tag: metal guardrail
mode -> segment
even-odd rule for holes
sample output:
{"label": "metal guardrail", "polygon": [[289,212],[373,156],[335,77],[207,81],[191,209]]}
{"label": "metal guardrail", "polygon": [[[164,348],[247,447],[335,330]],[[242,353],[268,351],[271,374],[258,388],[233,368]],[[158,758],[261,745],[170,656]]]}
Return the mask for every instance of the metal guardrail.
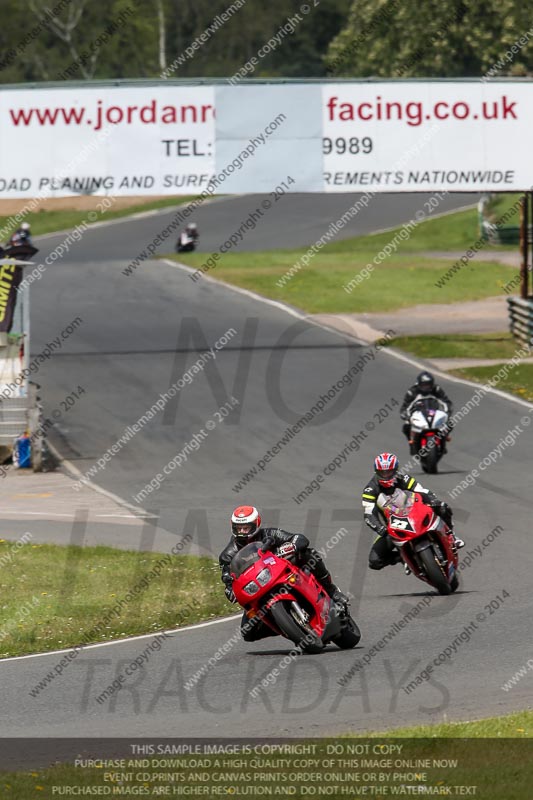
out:
{"label": "metal guardrail", "polygon": [[[520,241],[520,227],[517,225],[499,225],[483,220],[480,225],[481,231],[481,238],[491,244],[518,244]],[[533,230],[530,226],[528,229],[528,242],[530,246],[533,242]]]}
{"label": "metal guardrail", "polygon": [[0,403],[0,445],[11,446],[15,438],[23,434],[28,429],[29,419],[28,415],[30,406],[30,402],[28,397],[17,397],[15,398],[3,399]]}
{"label": "metal guardrail", "polygon": [[529,299],[523,299],[516,297],[507,298],[509,312],[511,333],[520,341],[529,347],[533,347],[533,298]]}

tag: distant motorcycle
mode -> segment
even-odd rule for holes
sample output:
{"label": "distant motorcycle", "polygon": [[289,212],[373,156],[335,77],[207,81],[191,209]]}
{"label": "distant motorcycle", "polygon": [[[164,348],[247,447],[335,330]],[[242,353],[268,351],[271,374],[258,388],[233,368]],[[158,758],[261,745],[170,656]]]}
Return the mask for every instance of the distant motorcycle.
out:
{"label": "distant motorcycle", "polygon": [[197,227],[195,223],[190,223],[185,230],[181,232],[176,243],[176,252],[180,253],[187,252],[193,252],[196,248],[199,238]]}
{"label": "distant motorcycle", "polygon": [[330,640],[341,649],[351,649],[359,642],[361,635],[358,627],[346,609],[340,609],[332,600],[310,572],[295,565],[287,558],[283,558],[268,550],[262,551],[263,543],[252,542],[241,549],[232,559],[230,569],[233,579],[232,588],[237,600],[250,619],[260,615],[262,622],[278,634],[288,639],[307,653],[320,653]]}
{"label": "distant motorcycle", "polygon": [[17,245],[13,245],[8,243],[4,247],[0,246],[0,258],[5,258],[16,259],[24,261],[28,261],[32,256],[38,252],[38,249],[32,245],[27,243]]}
{"label": "distant motorcycle", "polygon": [[430,584],[442,595],[448,595],[457,590],[459,583],[457,573],[458,557],[449,528],[443,520],[434,513],[433,509],[424,503],[420,495],[403,489],[396,489],[391,496],[385,499],[382,509],[387,521],[388,534],[399,551],[403,561],[417,578]]}
{"label": "distant motorcycle", "polygon": [[432,474],[437,473],[437,465],[443,454],[448,434],[447,426],[448,420],[448,414],[445,404],[436,397],[431,396],[415,400],[407,409],[410,427],[410,441],[413,445],[424,472]]}

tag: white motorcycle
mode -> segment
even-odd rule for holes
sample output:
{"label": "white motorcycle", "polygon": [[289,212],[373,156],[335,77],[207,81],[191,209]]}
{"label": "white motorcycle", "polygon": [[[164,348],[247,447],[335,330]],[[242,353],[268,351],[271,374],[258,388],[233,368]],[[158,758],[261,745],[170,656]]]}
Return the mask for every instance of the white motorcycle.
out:
{"label": "white motorcycle", "polygon": [[196,247],[197,237],[195,238],[191,236],[186,232],[182,232],[179,236],[176,245],[176,252],[180,253],[185,252],[193,252]]}
{"label": "white motorcycle", "polygon": [[434,396],[430,396],[422,398],[417,398],[407,409],[410,427],[410,441],[425,473],[437,474],[437,465],[445,450],[445,446],[448,436],[447,424],[449,416],[446,404]]}

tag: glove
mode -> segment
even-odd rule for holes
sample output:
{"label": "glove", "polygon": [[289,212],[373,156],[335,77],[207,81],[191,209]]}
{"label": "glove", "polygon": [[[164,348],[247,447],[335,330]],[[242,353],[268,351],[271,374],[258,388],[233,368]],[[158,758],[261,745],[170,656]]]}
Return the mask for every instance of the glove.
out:
{"label": "glove", "polygon": [[262,541],[261,545],[261,549],[264,551],[271,551],[275,548],[276,544],[276,540],[272,537],[270,536],[266,536],[264,540]]}
{"label": "glove", "polygon": [[277,548],[277,554],[281,557],[285,558],[289,558],[296,553],[296,548],[295,544],[291,542],[288,542],[281,545]]}
{"label": "glove", "polygon": [[376,532],[379,537],[382,537],[388,534],[388,527],[382,524],[381,526],[376,529]]}
{"label": "glove", "polygon": [[237,603],[237,600],[231,586],[226,586],[225,591],[226,598],[227,598],[229,602],[233,603]]}
{"label": "glove", "polygon": [[439,507],[439,511],[442,516],[448,515],[451,516],[452,512],[450,506],[444,501],[440,503]]}

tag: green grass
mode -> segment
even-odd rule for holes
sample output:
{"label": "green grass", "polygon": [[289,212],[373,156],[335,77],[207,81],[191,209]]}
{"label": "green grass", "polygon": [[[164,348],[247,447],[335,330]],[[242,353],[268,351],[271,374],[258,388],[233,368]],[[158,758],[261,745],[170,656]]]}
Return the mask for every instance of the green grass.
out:
{"label": "green grass", "polygon": [[514,337],[507,332],[499,333],[471,334],[444,334],[397,337],[388,341],[386,346],[396,347],[422,358],[468,358],[509,359],[513,357],[520,346]]}
{"label": "green grass", "polygon": [[[495,375],[503,364],[511,359],[522,346],[509,332],[474,334],[450,334],[396,337],[387,342],[386,346],[395,347],[419,357],[428,359],[445,358],[476,358],[501,359],[503,363],[486,366],[472,367],[450,370],[451,374],[484,384]],[[498,383],[498,388],[527,401],[533,401],[533,364],[521,364],[508,372],[507,376]]]}
{"label": "green grass", "polygon": [[[379,265],[349,294],[342,287],[347,284],[370,263],[377,251],[362,251],[355,247],[352,252],[331,252],[325,249],[320,252],[285,285],[279,288],[276,283],[298,260],[306,250],[241,253],[231,253],[221,259],[207,274],[213,277],[287,303],[311,313],[346,313],[390,311],[419,304],[444,303],[481,299],[500,294],[501,288],[517,272],[511,267],[495,263],[473,262],[465,267],[441,288],[434,286],[454,261],[431,259],[419,256],[392,256]],[[208,255],[196,253],[173,256],[177,260],[197,269],[207,261]]]}
{"label": "green grass", "polygon": [[[442,286],[434,286],[457,259],[433,259],[424,255],[424,251],[433,250],[465,251],[478,239],[477,211],[473,209],[429,220],[418,225],[407,240],[397,238],[397,249],[377,265],[373,264],[373,258],[401,232],[401,227],[385,233],[362,236],[329,244],[312,256],[308,265],[300,268],[280,287],[275,283],[298,264],[308,248],[267,252],[225,253],[206,274],[227,282],[291,304],[310,313],[353,313],[394,310],[419,304],[446,303],[481,299],[502,294],[503,287],[516,275],[516,268],[497,263],[472,261],[458,271]],[[209,254],[194,253],[171,256],[196,269],[201,268],[209,258]],[[350,294],[342,288],[370,264],[372,268],[368,277],[363,279]]]}
{"label": "green grass", "polygon": [[[497,388],[511,393],[526,401],[533,401],[533,364],[522,364],[510,370],[506,377],[498,383]],[[454,370],[451,371],[454,375],[484,384],[498,372],[498,365],[484,367],[473,367]]]}
{"label": "green grass", "polygon": [[489,203],[487,209],[487,216],[491,222],[496,223],[507,212],[511,209],[513,209],[512,216],[507,219],[504,225],[519,225],[520,217],[520,213],[519,208],[513,208],[523,193],[497,193]]}
{"label": "green grass", "polygon": [[[13,552],[13,543],[0,540],[0,633],[0,657],[5,657],[68,648],[88,641],[83,639],[129,591],[144,578],[165,555],[159,553],[124,551],[102,546],[86,547],[26,544]],[[225,599],[217,565],[210,558],[189,556],[170,556],[170,562],[161,565],[161,575],[146,578],[147,584],[119,609],[120,615],[113,615],[103,628],[91,637],[91,641],[98,642],[166,629],[231,613],[233,609]]]}
{"label": "green grass", "polygon": [[443,738],[533,738],[533,711],[526,710],[504,716],[487,718],[475,721],[459,722],[448,722],[431,725],[411,726],[368,735],[409,738],[428,738],[432,737]]}
{"label": "green grass", "polygon": [[[424,221],[417,225],[411,233],[408,239],[398,241],[398,253],[407,253],[431,250],[466,250],[479,238],[477,208],[473,208],[463,211],[449,214]],[[327,245],[325,250],[329,252],[352,252],[359,249],[376,253],[392,239],[396,233],[402,230],[401,226],[388,232],[372,234],[344,240]]]}
{"label": "green grass", "polygon": [[[195,196],[179,196],[153,201],[142,202],[130,207],[114,210],[112,205],[106,210],[92,212],[88,210],[79,211],[75,210],[43,210],[25,215],[24,220],[30,223],[32,236],[36,236],[56,231],[69,230],[84,222],[88,224],[100,221],[125,217],[143,211],[177,206],[189,202]],[[13,216],[0,216],[0,229],[9,224]],[[104,203],[106,198],[102,197],[100,202]],[[94,212],[96,214],[95,218],[91,219]]]}
{"label": "green grass", "polygon": [[[340,799],[359,796],[353,791],[346,791],[347,786],[388,786],[387,798],[391,796],[390,786],[474,786],[476,800],[530,800],[533,777],[533,762],[531,758],[533,727],[533,712],[522,712],[504,717],[471,722],[420,726],[358,736],[351,735],[312,741],[317,748],[312,755],[321,761],[325,758],[335,760],[313,766],[312,772],[350,775],[359,772],[357,779],[348,778],[339,783],[344,792],[331,788],[340,782],[332,777],[322,780],[315,778],[311,783],[301,762],[302,755],[283,755],[289,766],[279,765],[268,774],[268,768],[248,767],[249,756],[238,752],[234,755],[214,756],[198,754],[194,756],[155,753],[148,756],[141,769],[129,760],[133,758],[126,739],[122,757],[126,759],[125,766],[116,769],[78,768],[66,764],[23,772],[0,772],[1,797],[16,800],[52,796],[52,786],[65,787],[112,787],[113,797],[123,787],[130,790],[130,796],[137,793],[133,787],[143,787],[146,796],[154,797],[157,786],[169,786],[171,797],[173,784],[161,776],[179,773],[181,787],[212,786],[218,789],[217,796],[239,796],[239,788],[252,786],[257,772],[263,773],[256,781],[263,787],[278,787],[278,794],[297,798],[321,795]],[[406,766],[399,768],[393,764],[398,759],[429,759],[432,766],[419,768]],[[392,764],[370,769],[355,765],[361,757],[371,759],[391,759]],[[392,745],[398,738],[402,738],[401,753],[387,754],[382,745]],[[348,746],[359,744],[370,747],[367,754],[348,754]],[[315,792],[287,791],[287,780],[290,785],[315,786]],[[434,765],[434,761],[457,759],[457,767]],[[288,779],[287,773],[304,773],[301,779]],[[115,747],[113,754],[102,752],[101,757],[119,758]],[[365,796],[383,797],[382,793],[366,791]],[[180,758],[180,769],[172,765],[172,759]],[[319,792],[318,787],[330,787],[327,795]],[[371,772],[377,777],[365,779],[361,775]],[[372,749],[377,738],[380,744],[375,754]],[[200,768],[191,764],[191,759],[202,762]],[[339,759],[351,759],[343,766],[339,766]],[[285,780],[275,779],[281,773],[285,773]],[[119,773],[122,777],[113,779],[111,773]],[[389,774],[388,782],[378,776]],[[295,759],[300,759],[300,766],[294,767]],[[262,792],[246,796],[266,796]],[[269,758],[280,758],[275,751]],[[407,773],[418,777],[401,777]],[[325,747],[332,744],[329,754]],[[305,743],[305,738],[293,741]]]}

